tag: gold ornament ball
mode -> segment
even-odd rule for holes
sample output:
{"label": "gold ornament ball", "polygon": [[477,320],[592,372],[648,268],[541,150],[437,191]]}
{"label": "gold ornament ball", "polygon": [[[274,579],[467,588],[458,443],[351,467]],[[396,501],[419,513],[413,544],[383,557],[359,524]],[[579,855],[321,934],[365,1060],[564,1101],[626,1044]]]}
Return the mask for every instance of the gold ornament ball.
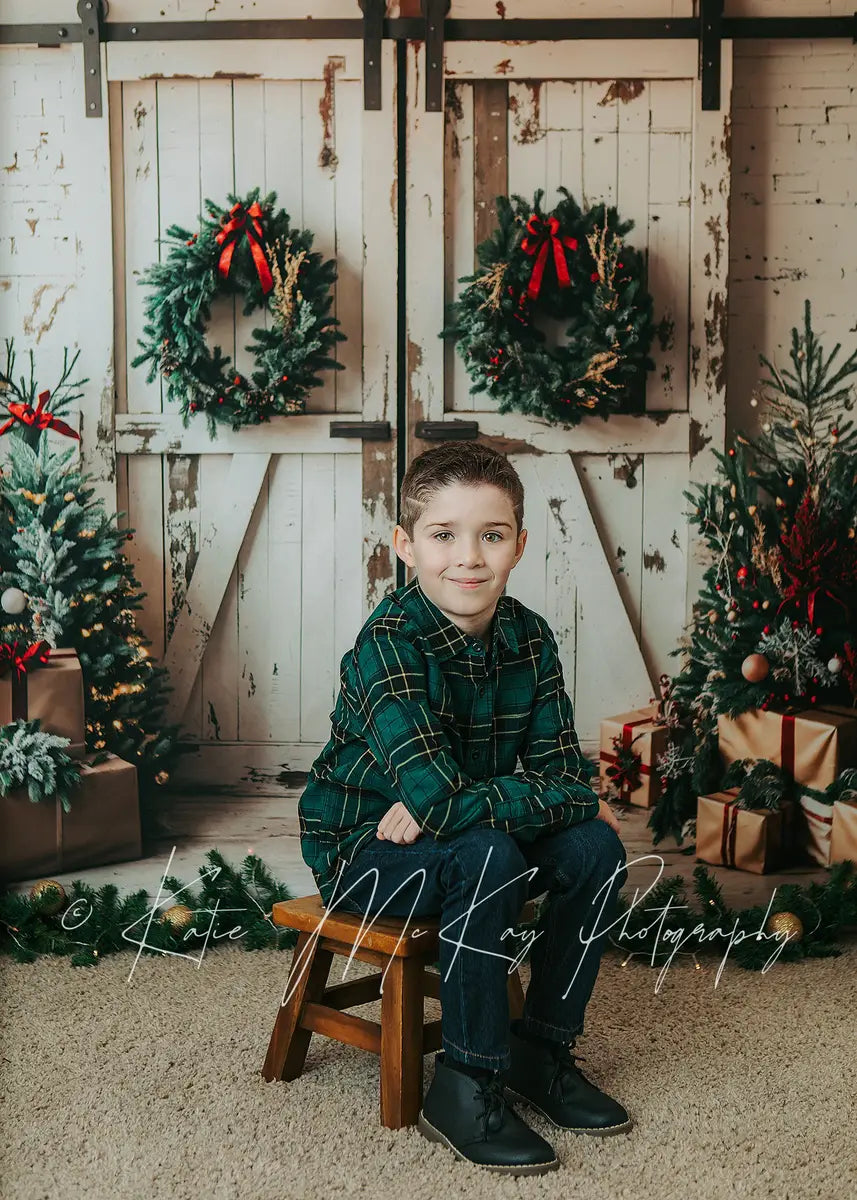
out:
{"label": "gold ornament ball", "polygon": [[164,770],[160,770],[155,776],[155,781],[158,785],[162,785],[169,781],[169,773]]}
{"label": "gold ornament ball", "polygon": [[[32,903],[37,904],[41,913],[47,915],[52,915],[58,912],[66,905],[66,894],[61,884],[54,880],[43,879],[31,887],[29,891],[29,897]],[[50,902],[43,899],[52,889],[56,889],[56,895]]]}
{"label": "gold ornament ball", "polygon": [[735,622],[737,618],[737,613],[733,610],[729,610],[726,615],[727,621],[731,623]]}
{"label": "gold ornament ball", "polygon": [[765,933],[779,935],[791,941],[801,941],[804,931],[802,921],[794,914],[790,912],[779,912],[771,915],[766,924]]}
{"label": "gold ornament ball", "polygon": [[743,677],[749,682],[754,683],[758,683],[764,680],[768,676],[770,665],[765,656],[759,653],[755,653],[748,656],[744,661],[741,668]]}
{"label": "gold ornament ball", "polygon": [[187,905],[179,904],[171,907],[162,914],[162,921],[170,925],[174,932],[178,932],[189,927],[192,923],[193,919],[193,912]]}

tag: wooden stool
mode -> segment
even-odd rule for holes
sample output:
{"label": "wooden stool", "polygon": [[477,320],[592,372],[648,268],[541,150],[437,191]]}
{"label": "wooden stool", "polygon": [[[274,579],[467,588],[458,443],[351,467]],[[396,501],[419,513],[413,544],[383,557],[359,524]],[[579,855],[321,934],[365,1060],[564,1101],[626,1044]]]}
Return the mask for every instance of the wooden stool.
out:
{"label": "wooden stool", "polygon": [[[300,930],[291,965],[287,1002],[279,1007],[261,1075],[268,1081],[297,1079],[302,1073],[312,1033],[317,1033],[381,1055],[380,1090],[381,1125],[395,1129],[416,1123],[423,1099],[423,1056],[442,1047],[441,1020],[424,1021],[424,996],[440,997],[440,975],[425,968],[439,959],[439,917],[412,918],[404,937],[406,918],[389,917],[373,919],[324,908],[319,894],[273,904],[273,924]],[[354,951],[354,957],[387,969],[381,994],[381,972],[327,987],[327,981],[334,954],[349,956]],[[522,1016],[524,995],[517,968],[508,979],[510,1019]],[[381,1024],[342,1010],[381,999]],[[533,899],[525,903],[518,923],[532,921],[535,911]],[[366,924],[359,944],[355,947],[363,920]],[[324,922],[320,935],[314,933],[323,918]]]}

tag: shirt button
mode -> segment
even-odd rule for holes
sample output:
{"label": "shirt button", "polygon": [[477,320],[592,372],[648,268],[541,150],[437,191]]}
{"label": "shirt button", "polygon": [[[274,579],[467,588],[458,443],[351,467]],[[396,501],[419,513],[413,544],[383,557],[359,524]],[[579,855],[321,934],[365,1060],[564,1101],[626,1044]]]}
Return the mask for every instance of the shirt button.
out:
{"label": "shirt button", "polygon": [[477,760],[480,756],[480,752],[479,750],[475,750],[472,753],[472,757]]}
{"label": "shirt button", "polygon": [[485,691],[486,690],[484,686],[480,686],[478,689],[478,693],[480,696],[484,695]]}

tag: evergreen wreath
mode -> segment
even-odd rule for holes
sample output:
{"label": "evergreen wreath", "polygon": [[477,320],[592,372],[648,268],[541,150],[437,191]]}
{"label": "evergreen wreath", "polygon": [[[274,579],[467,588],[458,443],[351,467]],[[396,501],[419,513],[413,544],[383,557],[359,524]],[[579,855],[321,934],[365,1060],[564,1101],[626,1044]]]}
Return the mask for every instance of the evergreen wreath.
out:
{"label": "evergreen wreath", "polygon": [[[346,340],[335,317],[329,315],[337,265],[311,249],[313,235],[309,230],[294,230],[284,209],[274,212],[275,191],[260,201],[258,187],[242,199],[230,193],[228,211],[206,199],[209,220],[200,214],[200,232],[194,233],[172,224],[164,243],[174,239],[166,259],[149,267],[139,281],[153,289],[144,304],[148,323],[138,344],[144,349],[131,363],[135,367],[149,361],[148,383],[159,370],[168,381],[168,398],[179,403],[185,426],[191,413],[205,412],[212,437],[219,421],[236,428],[267,421],[273,416],[304,412],[308,390],[323,383],[318,373],[325,369],[344,369],[331,356],[336,341]],[[217,297],[236,294],[243,296],[245,317],[264,307],[272,316],[272,329],[254,328],[251,343],[244,347],[254,355],[254,367],[249,376],[237,370],[218,345],[211,350],[204,335],[212,303]]]}
{"label": "evergreen wreath", "polygon": [[[532,205],[519,195],[497,197],[498,228],[476,248],[480,271],[458,281],[468,285],[452,305],[453,320],[440,335],[454,339],[477,392],[487,392],[500,400],[499,413],[514,409],[557,423],[576,425],[587,412],[603,418],[636,400],[647,371],[655,367],[648,354],[655,332],[652,299],[645,287],[645,268],[642,256],[622,240],[634,223],[620,220],[616,208],[599,204],[584,212],[565,188],[558,188],[563,198],[547,216],[540,207],[544,191],[537,190]],[[551,350],[535,321],[540,315],[565,321],[568,343]]]}

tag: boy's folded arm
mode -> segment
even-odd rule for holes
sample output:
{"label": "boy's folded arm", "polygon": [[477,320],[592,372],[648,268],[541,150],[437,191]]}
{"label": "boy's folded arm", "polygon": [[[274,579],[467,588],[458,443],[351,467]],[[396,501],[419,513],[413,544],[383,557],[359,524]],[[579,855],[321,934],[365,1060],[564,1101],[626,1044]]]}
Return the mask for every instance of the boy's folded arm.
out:
{"label": "boy's folded arm", "polygon": [[581,758],[571,718],[570,701],[563,695],[561,669],[558,682],[549,665],[540,675],[534,710],[522,759],[526,772],[473,781],[460,767],[452,752],[443,726],[430,708],[426,687],[424,658],[413,644],[387,630],[375,629],[358,643],[353,658],[357,688],[355,701],[369,748],[387,773],[394,792],[421,827],[439,838],[452,836],[474,826],[492,826],[531,840],[548,828],[558,829],[595,814],[599,803],[585,782],[592,768]]}
{"label": "boy's folded arm", "polygon": [[494,777],[503,798],[494,804],[495,815],[502,820],[513,815],[517,823],[516,834],[524,840],[532,840],[547,829],[556,831],[597,815],[600,801],[588,782],[596,768],[581,753],[574,722],[573,705],[565,689],[562,668],[555,639],[545,621],[536,693],[525,740],[519,751],[523,773]]}

